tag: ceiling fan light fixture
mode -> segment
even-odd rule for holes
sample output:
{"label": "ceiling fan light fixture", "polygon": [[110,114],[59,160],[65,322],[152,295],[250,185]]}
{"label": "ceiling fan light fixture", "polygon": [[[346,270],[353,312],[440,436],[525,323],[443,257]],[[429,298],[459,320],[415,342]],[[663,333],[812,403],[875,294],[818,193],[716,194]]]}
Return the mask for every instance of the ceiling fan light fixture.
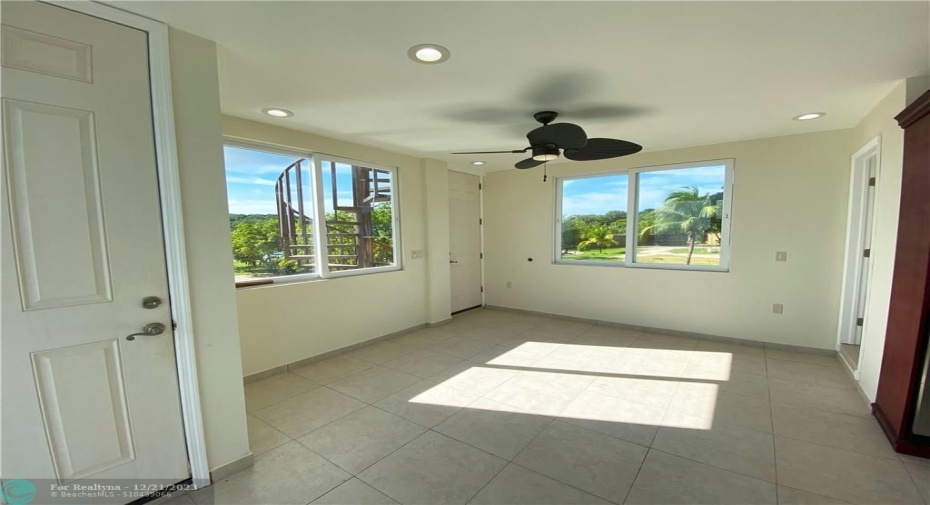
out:
{"label": "ceiling fan light fixture", "polygon": [[533,152],[532,159],[538,161],[545,162],[554,160],[559,158],[560,152],[558,148],[552,147],[543,147],[533,148]]}
{"label": "ceiling fan light fixture", "polygon": [[436,64],[441,63],[449,59],[451,55],[448,49],[442,46],[435,44],[419,44],[410,48],[407,52],[408,56],[414,61],[418,63],[429,64]]}
{"label": "ceiling fan light fixture", "polygon": [[483,165],[486,163],[483,161],[478,160],[476,161],[471,162],[472,165],[479,166]]}

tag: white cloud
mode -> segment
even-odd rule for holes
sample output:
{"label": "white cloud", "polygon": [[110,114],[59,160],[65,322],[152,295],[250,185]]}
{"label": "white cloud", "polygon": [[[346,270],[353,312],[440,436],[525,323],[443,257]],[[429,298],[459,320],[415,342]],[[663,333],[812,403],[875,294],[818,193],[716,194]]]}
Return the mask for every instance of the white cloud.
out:
{"label": "white cloud", "polygon": [[229,175],[226,177],[227,183],[236,183],[249,184],[271,186],[275,186],[277,181],[273,180],[263,179],[259,177],[254,177],[232,176]]}
{"label": "white cloud", "polygon": [[264,199],[260,200],[256,199],[231,199],[228,201],[229,213],[234,214],[277,214],[276,204],[273,200]]}
{"label": "white cloud", "polygon": [[598,192],[592,192],[563,197],[562,208],[562,212],[563,216],[567,216],[587,214],[602,214],[608,211],[615,210],[626,211],[626,197],[617,192],[604,193]]}

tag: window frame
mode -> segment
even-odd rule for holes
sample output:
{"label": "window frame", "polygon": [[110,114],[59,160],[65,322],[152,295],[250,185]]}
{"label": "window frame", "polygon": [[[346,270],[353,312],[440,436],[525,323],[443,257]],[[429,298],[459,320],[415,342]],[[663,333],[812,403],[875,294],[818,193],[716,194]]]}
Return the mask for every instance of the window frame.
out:
{"label": "window frame", "polygon": [[398,189],[399,181],[396,167],[320,153],[312,158],[314,189],[314,217],[315,221],[314,232],[315,237],[326,236],[325,219],[316,219],[317,214],[325,216],[322,177],[322,160],[387,171],[391,173],[391,202],[392,224],[393,254],[394,264],[392,265],[351,270],[333,271],[329,270],[329,262],[322,259],[323,248],[315,247],[316,255],[316,262],[321,277],[325,279],[403,270],[403,250],[401,246],[400,202]]}
{"label": "window frame", "polygon": [[[729,272],[731,237],[731,212],[735,182],[735,158],[721,159],[639,167],[598,173],[557,177],[555,187],[555,210],[552,265],[596,266],[612,268],[641,268],[646,269],[721,272]],[[643,173],[706,167],[709,166],[724,166],[724,185],[723,216],[721,220],[720,249],[720,264],[715,266],[705,265],[679,265],[636,262],[636,232],[638,223],[639,183],[639,175]],[[563,187],[565,181],[601,177],[615,176],[627,174],[627,229],[624,261],[613,262],[584,260],[565,260],[561,259],[562,245],[562,221]]]}
{"label": "window frame", "polygon": [[[333,279],[403,270],[403,250],[401,238],[400,189],[397,167],[367,161],[348,158],[268,143],[223,136],[223,146],[307,159],[309,163],[313,191],[312,200],[309,205],[312,211],[315,272],[275,276],[237,283],[236,288],[267,287],[277,285]],[[322,184],[323,176],[321,163],[323,159],[340,163],[360,166],[391,172],[391,197],[392,229],[394,265],[338,271],[330,271],[328,261],[321,252],[325,249],[318,246],[318,238],[326,236],[325,220],[317,219],[321,215],[325,215],[325,203]],[[225,160],[224,162],[224,180],[225,178]],[[227,206],[229,196],[227,192]]]}

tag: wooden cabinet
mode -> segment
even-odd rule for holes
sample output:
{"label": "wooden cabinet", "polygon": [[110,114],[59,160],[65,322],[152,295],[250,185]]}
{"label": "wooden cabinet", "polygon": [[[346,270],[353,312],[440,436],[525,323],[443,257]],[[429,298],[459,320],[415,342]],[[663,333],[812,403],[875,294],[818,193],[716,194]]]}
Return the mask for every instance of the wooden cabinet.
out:
{"label": "wooden cabinet", "polygon": [[902,186],[895,267],[884,351],[876,401],[872,410],[897,452],[930,457],[930,437],[914,433],[914,423],[919,401],[930,401],[930,391],[922,392],[929,385],[923,383],[930,331],[930,90],[897,115],[896,119],[905,132]]}

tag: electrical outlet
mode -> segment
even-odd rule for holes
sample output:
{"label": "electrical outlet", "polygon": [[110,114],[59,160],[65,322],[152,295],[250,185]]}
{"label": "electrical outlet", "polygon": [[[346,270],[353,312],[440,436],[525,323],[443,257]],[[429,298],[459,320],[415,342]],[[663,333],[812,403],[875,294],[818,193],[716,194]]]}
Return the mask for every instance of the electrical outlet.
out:
{"label": "electrical outlet", "polygon": [[512,281],[507,281],[506,283],[506,287],[508,288],[512,288]]}
{"label": "electrical outlet", "polygon": [[778,262],[786,262],[787,260],[787,252],[785,251],[777,251],[775,254],[775,261]]}
{"label": "electrical outlet", "polygon": [[772,305],[772,310],[773,314],[783,314],[784,307],[783,304],[777,303]]}
{"label": "electrical outlet", "polygon": [[420,259],[424,258],[424,251],[422,250],[412,250],[411,253],[411,259]]}

